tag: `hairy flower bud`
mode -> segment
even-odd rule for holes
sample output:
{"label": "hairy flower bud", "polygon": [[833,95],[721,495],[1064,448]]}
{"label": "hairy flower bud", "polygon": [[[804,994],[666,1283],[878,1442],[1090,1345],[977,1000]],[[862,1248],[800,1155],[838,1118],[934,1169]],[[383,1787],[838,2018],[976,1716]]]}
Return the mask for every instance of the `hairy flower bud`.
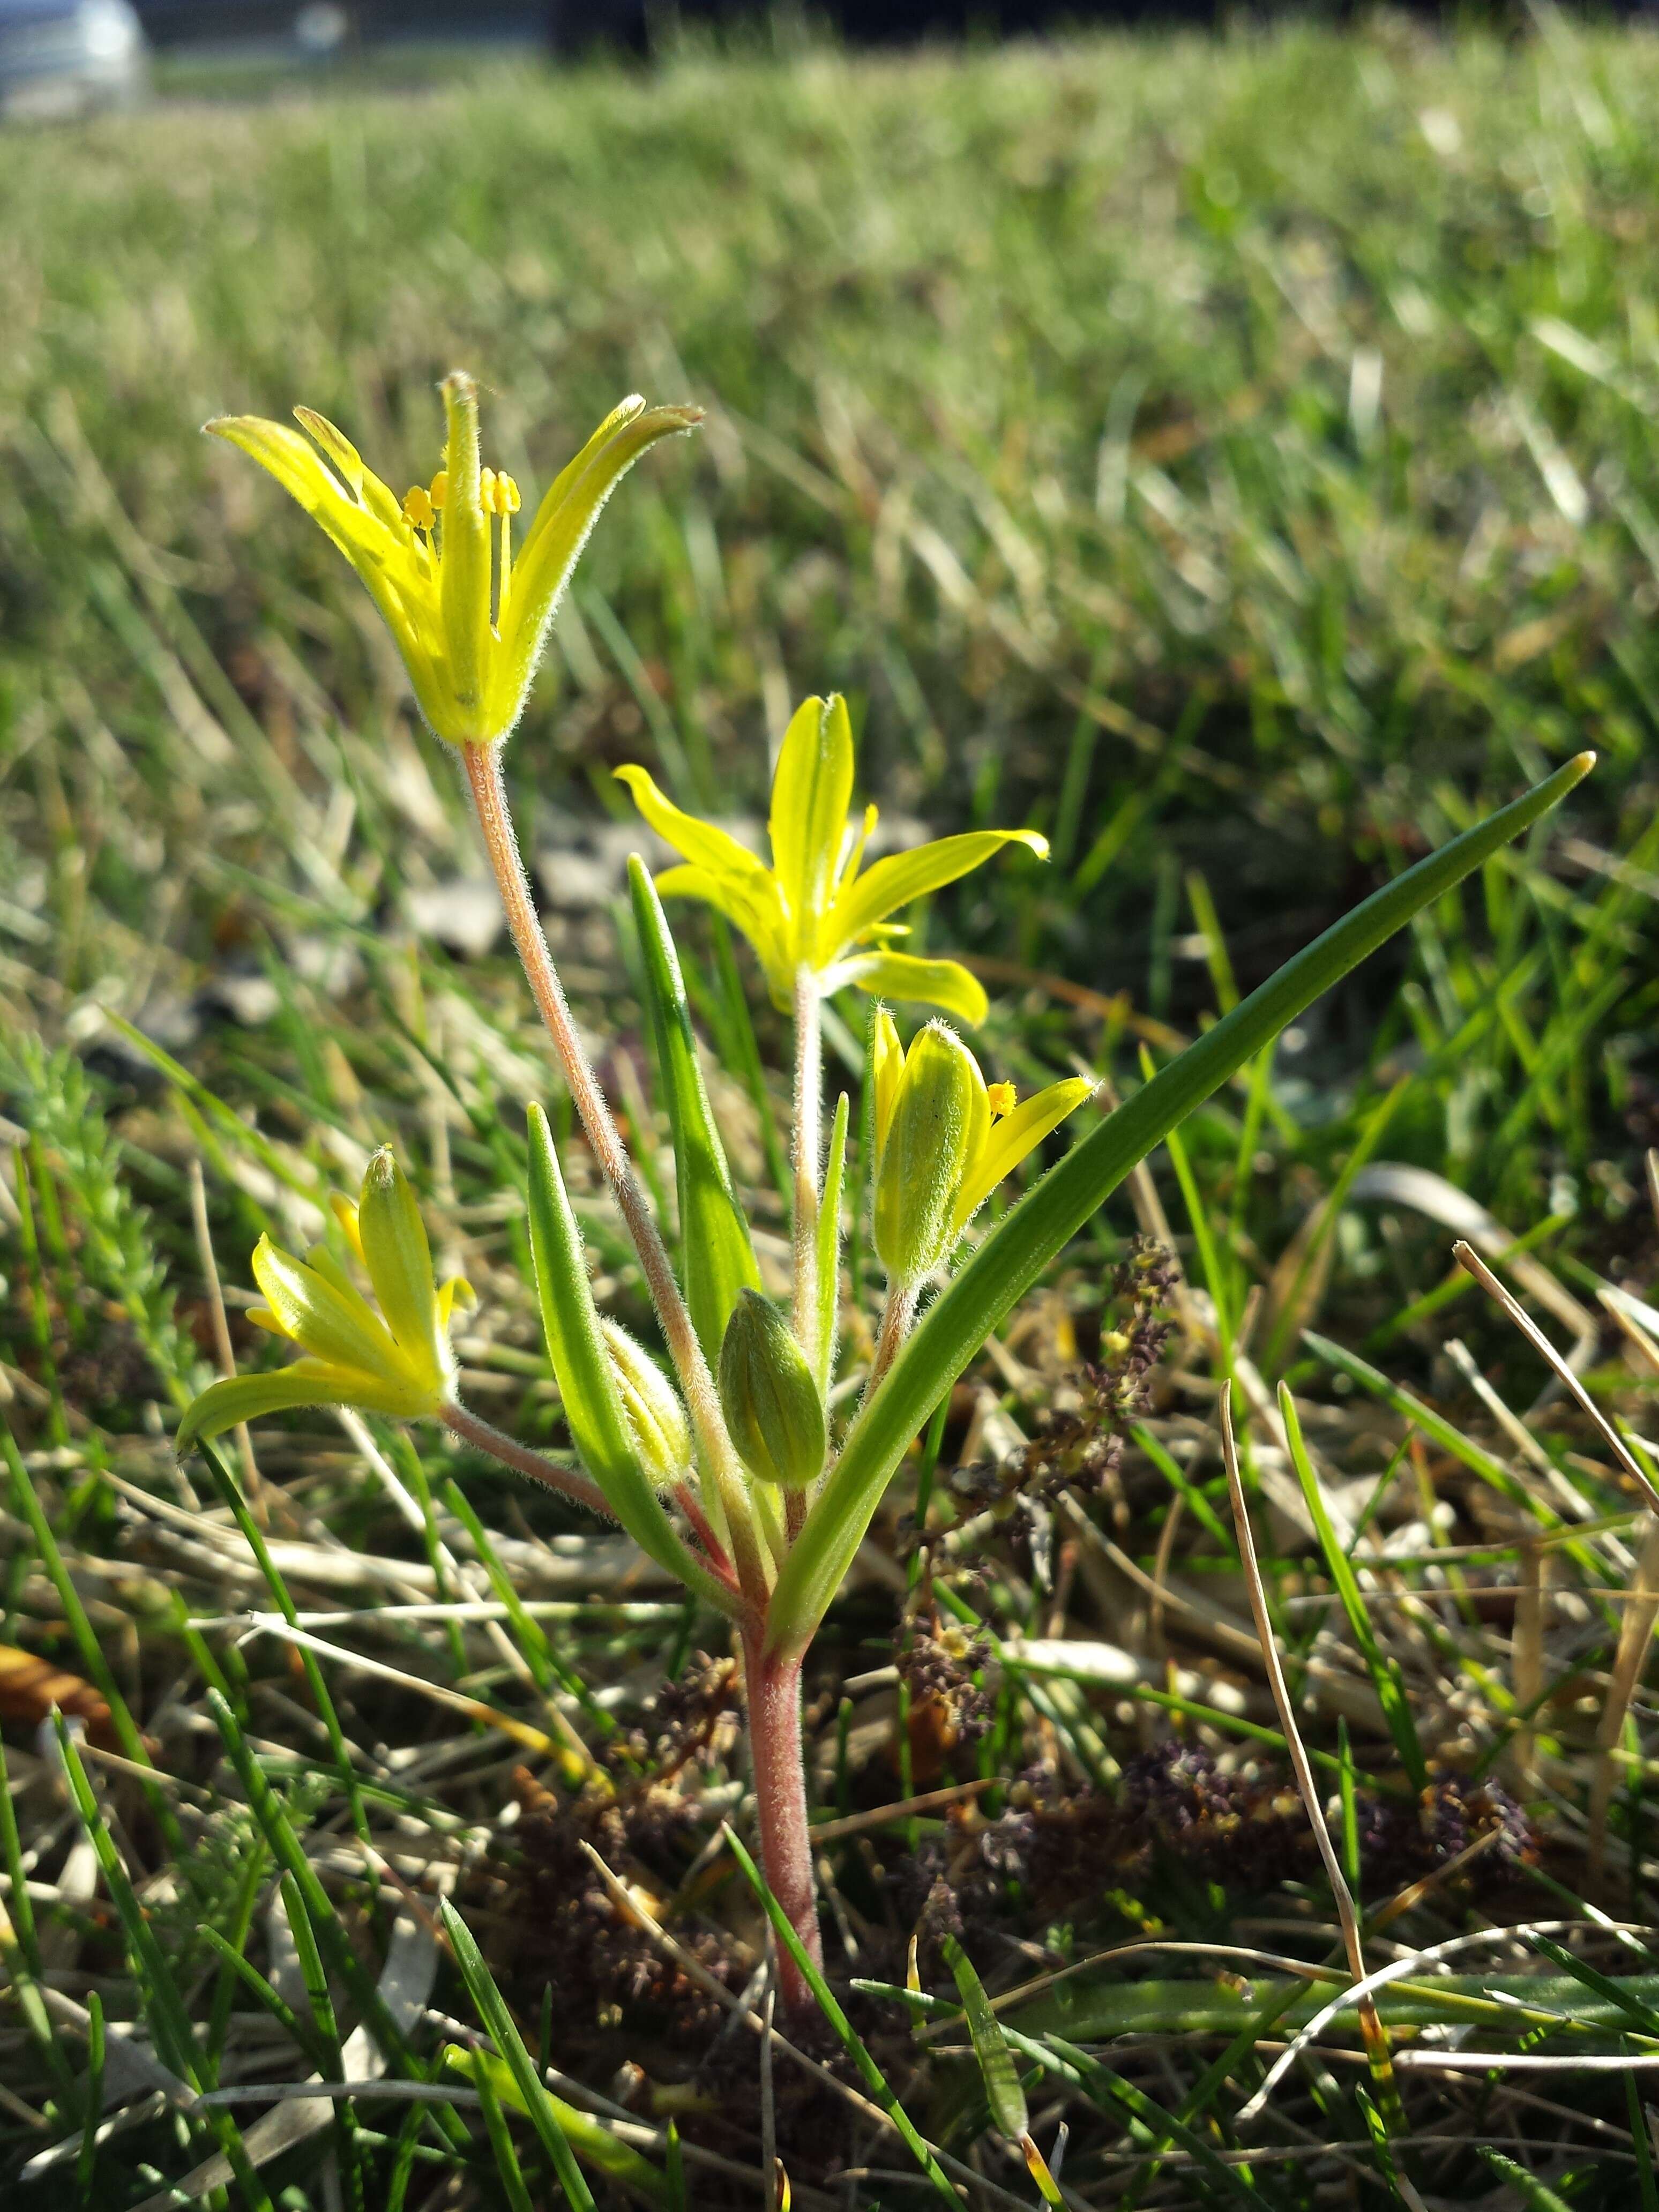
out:
{"label": "hairy flower bud", "polygon": [[605,1317],[600,1324],[632,1441],[646,1474],[657,1488],[666,1488],[684,1478],[692,1465],[692,1440],[687,1416],[676,1389],[643,1347],[619,1325]]}
{"label": "hairy flower bud", "polygon": [[971,1053],[947,1025],[935,1021],[918,1034],[878,1109],[873,1228],[876,1250],[892,1282],[907,1285],[921,1281],[946,1258],[959,1232],[956,1219],[957,1202],[969,1166],[982,1148],[991,1121],[984,1079]]}
{"label": "hairy flower bud", "polygon": [[792,1488],[805,1487],[822,1472],[827,1450],[827,1429],[823,1402],[809,1364],[786,1321],[767,1297],[745,1287],[732,1312],[721,1346],[717,1383],[723,1413],[737,1450],[751,1474],[759,1480]]}

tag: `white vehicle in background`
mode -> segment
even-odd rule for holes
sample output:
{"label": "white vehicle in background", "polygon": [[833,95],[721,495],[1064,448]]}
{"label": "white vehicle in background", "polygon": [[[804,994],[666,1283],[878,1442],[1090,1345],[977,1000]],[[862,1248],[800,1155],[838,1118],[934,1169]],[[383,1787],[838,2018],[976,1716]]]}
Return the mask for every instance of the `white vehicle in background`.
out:
{"label": "white vehicle in background", "polygon": [[71,118],[108,107],[131,105],[143,96],[148,82],[148,48],[138,17],[128,0],[0,0],[0,119]]}

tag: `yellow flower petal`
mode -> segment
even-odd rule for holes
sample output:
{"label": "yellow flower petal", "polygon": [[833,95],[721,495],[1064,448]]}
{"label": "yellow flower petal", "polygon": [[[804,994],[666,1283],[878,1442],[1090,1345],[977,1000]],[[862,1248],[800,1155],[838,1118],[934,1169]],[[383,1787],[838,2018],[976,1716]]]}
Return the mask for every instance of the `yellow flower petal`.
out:
{"label": "yellow flower petal", "polygon": [[837,897],[826,924],[826,938],[837,946],[853,944],[894,910],[969,872],[1009,843],[1023,843],[1042,858],[1047,857],[1047,841],[1036,832],[1018,830],[972,832],[932,842],[908,852],[889,855],[877,861]]}
{"label": "yellow flower petal", "polygon": [[363,1181],[358,1218],[365,1262],[382,1316],[405,1359],[429,1376],[434,1385],[445,1376],[447,1347],[440,1328],[429,1245],[415,1194],[388,1147],[383,1147],[372,1158]]}
{"label": "yellow flower petal", "polygon": [[586,541],[610,495],[634,463],[651,445],[665,436],[694,429],[702,417],[700,408],[669,405],[649,408],[635,395],[615,410],[555,482],[540,505],[513,574],[511,593],[500,616],[501,646],[490,693],[492,709],[508,728],[517,720],[560,599]]}
{"label": "yellow flower petal", "polygon": [[331,1209],[360,1263],[365,1261],[358,1218],[358,1206],[342,1194],[330,1194],[329,1202]]}
{"label": "yellow flower petal", "polygon": [[688,865],[668,869],[653,880],[660,897],[691,897],[714,907],[748,938],[760,958],[775,995],[781,989],[783,1006],[790,1003],[791,973],[781,912],[769,879],[753,897],[728,878],[719,878],[708,870]]}
{"label": "yellow flower petal", "polygon": [[884,1006],[876,1012],[872,1056],[873,1060],[875,1146],[878,1162],[891,1125],[893,1109],[903,1067],[904,1054],[895,1024]]}
{"label": "yellow flower petal", "polygon": [[447,678],[459,715],[458,734],[480,743],[501,733],[490,727],[485,704],[486,671],[491,647],[491,529],[482,503],[478,415],[476,386],[471,377],[457,371],[445,378],[441,387],[447,418],[446,488],[441,526],[439,596]]}
{"label": "yellow flower petal", "polygon": [[787,912],[790,950],[795,958],[817,966],[820,920],[830,903],[846,832],[854,771],[853,739],[844,701],[837,694],[827,701],[810,697],[793,714],[781,744],[773,783],[769,827],[773,855],[773,872]]}
{"label": "yellow flower petal", "polygon": [[720,880],[729,879],[758,903],[777,907],[777,889],[770,874],[758,857],[719,826],[683,811],[663,794],[647,769],[637,764],[627,764],[614,770],[616,779],[623,782],[647,823],[690,864]]}
{"label": "yellow flower petal", "polygon": [[306,1350],[331,1364],[372,1371],[397,1364],[398,1349],[386,1328],[358,1294],[343,1291],[318,1271],[262,1237],[252,1259],[253,1275],[283,1330]]}
{"label": "yellow flower petal", "polygon": [[1095,1086],[1088,1079],[1066,1079],[1035,1094],[989,1128],[987,1138],[971,1163],[957,1202],[955,1220],[958,1234],[992,1192],[1023,1158],[1090,1096]]}
{"label": "yellow flower petal", "polygon": [[971,1027],[983,1020],[989,1006],[984,990],[971,973],[955,961],[922,959],[911,955],[879,950],[854,954],[839,961],[824,976],[825,987],[831,990],[852,984],[874,995],[902,1003],[919,1003],[936,1006]]}

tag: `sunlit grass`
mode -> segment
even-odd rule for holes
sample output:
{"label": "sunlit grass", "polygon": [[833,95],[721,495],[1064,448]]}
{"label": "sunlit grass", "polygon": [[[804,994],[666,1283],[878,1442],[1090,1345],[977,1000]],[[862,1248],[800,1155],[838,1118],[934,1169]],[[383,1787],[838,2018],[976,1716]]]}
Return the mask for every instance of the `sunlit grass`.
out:
{"label": "sunlit grass", "polygon": [[[814,1696],[836,1984],[902,1982],[915,1846],[973,1832],[910,1801],[956,1782],[994,1820],[1033,1765],[1133,1808],[1140,1752],[1178,1730],[1227,1769],[1228,1805],[1287,1833],[1278,1717],[1261,1689],[1213,1431],[1214,1384],[1231,1358],[1285,1655],[1376,1964],[1405,1967],[1381,1992],[1409,2131],[1380,2150],[1351,2016],[1239,2119],[1342,1968],[1317,1863],[1097,1864],[1089,1897],[1048,1925],[1005,1905],[968,1935],[992,1997],[1138,1940],[1237,1948],[1124,1957],[1004,2014],[1041,2143],[1079,2202],[1302,2206],[1347,2179],[1376,2201],[1474,2197],[1478,2145],[1543,2175],[1561,2202],[1656,2203],[1644,2076],[1437,2072],[1425,2021],[1477,2028],[1473,2048],[1593,2061],[1657,2049],[1647,1808],[1655,1731],[1639,1686],[1624,1718],[1620,1634],[1652,1538],[1590,1426],[1454,1267],[1453,1237],[1475,1233],[1602,1403],[1652,1434],[1651,1372],[1599,1292],[1653,1297],[1640,1148],[1658,1138],[1659,57],[1643,36],[1453,46],[1390,27],[853,63],[695,60],[654,79],[507,72],[419,95],[169,109],[8,140],[0,238],[0,1410],[17,1439],[0,1523],[0,1649],[40,1655],[81,1702],[84,1782],[1,1690],[11,1793],[0,1814],[0,2195],[27,2159],[62,2146],[21,2203],[125,2211],[215,2157],[221,2203],[763,2203],[758,2086],[720,2134],[660,2020],[628,2048],[507,1912],[538,1829],[603,1768],[626,1796],[669,1723],[648,1704],[665,1675],[708,1731],[675,1774],[687,1833],[618,1869],[682,1944],[712,1935],[738,2005],[762,1926],[718,1826],[742,1797],[720,1735],[716,1625],[641,1583],[623,1541],[496,1480],[456,1447],[325,1415],[180,1474],[166,1447],[216,1360],[209,1256],[191,1205],[195,1160],[239,1360],[247,1255],[262,1229],[302,1248],[382,1141],[409,1164],[444,1265],[479,1290],[459,1341],[472,1398],[517,1435],[568,1448],[526,1289],[524,1104],[560,1112],[527,1006],[500,944],[468,942],[468,823],[446,757],[413,725],[398,665],[305,520],[194,433],[222,412],[318,405],[404,483],[436,465],[437,376],[464,364],[527,499],[621,391],[709,410],[702,438],[651,457],[597,539],[508,766],[552,933],[609,1088],[665,1188],[611,767],[644,761],[678,801],[759,815],[787,704],[847,691],[883,806],[937,831],[1027,820],[1055,848],[975,882],[936,933],[980,958],[987,1068],[1025,1088],[1082,1063],[1129,1091],[1353,900],[1588,743],[1602,763],[1568,815],[1489,864],[1188,1126],[1016,1318],[926,1462],[943,1615],[977,1642],[988,1732],[939,1760],[927,1733],[894,1728],[896,1595],[915,1564],[858,1581],[827,1635]],[[1138,1224],[1173,1237],[1188,1279],[1168,1378],[1102,1505],[1029,1523],[956,1472],[1037,1434],[1078,1359],[1092,1352],[1103,1279]],[[864,2201],[920,2203],[976,2164],[989,2188],[1036,2201],[979,2083],[938,1950],[928,2016],[853,2012],[928,2171],[869,2111],[800,2146],[797,2061],[775,2057],[774,2118],[797,2197],[860,2163]],[[787,1080],[757,978],[698,922],[686,926],[687,983],[764,1264],[786,1237],[784,1167],[758,1110]],[[1418,1764],[1523,1802],[1538,1863],[1497,1887],[1497,1844],[1449,1883],[1376,1842]],[[190,2105],[194,2097],[382,2068],[403,2100]],[[595,1182],[573,1192],[614,1310],[648,1326],[631,1258]],[[732,2078],[755,2085],[759,2035],[728,2037]],[[477,1933],[481,1955],[442,1934],[441,1899]]]}

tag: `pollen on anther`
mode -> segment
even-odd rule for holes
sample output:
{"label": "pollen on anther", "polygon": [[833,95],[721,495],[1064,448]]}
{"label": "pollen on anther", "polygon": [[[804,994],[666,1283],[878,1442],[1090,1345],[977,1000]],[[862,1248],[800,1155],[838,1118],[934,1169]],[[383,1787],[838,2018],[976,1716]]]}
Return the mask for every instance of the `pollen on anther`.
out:
{"label": "pollen on anther", "polygon": [[417,485],[408,489],[403,502],[403,513],[405,520],[416,528],[426,531],[432,530],[435,521],[435,511],[428,490],[423,487]]}
{"label": "pollen on anther", "polygon": [[1000,1118],[1012,1112],[1016,1104],[1018,1096],[1016,1087],[1012,1083],[1000,1082],[988,1085],[988,1100],[993,1119]]}

